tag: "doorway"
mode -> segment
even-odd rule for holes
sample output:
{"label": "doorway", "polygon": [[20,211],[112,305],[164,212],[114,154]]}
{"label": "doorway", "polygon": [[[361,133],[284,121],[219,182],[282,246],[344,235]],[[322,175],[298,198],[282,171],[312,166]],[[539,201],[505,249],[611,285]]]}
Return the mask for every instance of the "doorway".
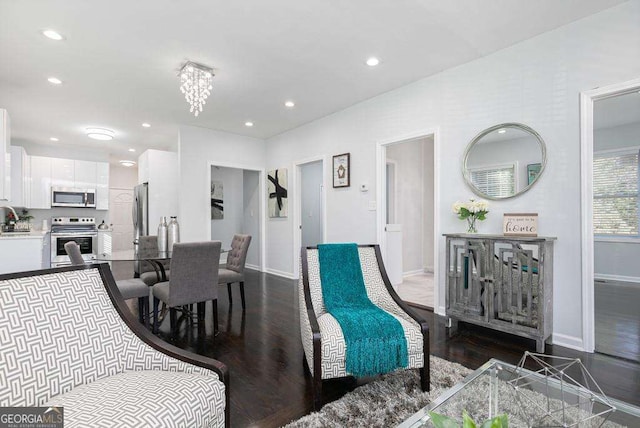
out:
{"label": "doorway", "polygon": [[324,155],[294,162],[293,171],[293,235],[294,239],[293,254],[294,277],[300,277],[299,267],[300,249],[307,246],[312,246],[326,242],[326,195],[325,188],[326,176]]}
{"label": "doorway", "polygon": [[131,216],[133,201],[133,189],[129,188],[112,188],[109,189],[109,200],[110,216],[109,220],[112,228],[112,250],[117,251],[130,250],[132,247],[134,231]]}
{"label": "doorway", "polygon": [[640,79],[587,91],[581,94],[581,160],[582,182],[582,227],[583,347],[585,351],[603,353],[640,362],[640,315],[637,309],[640,304],[640,275],[637,269],[637,261],[640,257],[640,223],[639,193],[640,143],[636,137],[640,132]]}
{"label": "doorway", "polygon": [[[261,222],[260,171],[240,168],[216,165],[210,165],[210,172],[211,205],[210,226],[210,239],[222,241],[222,248],[229,248],[234,234],[246,234],[251,236],[252,240],[248,250],[246,261],[246,268],[261,270],[262,226]],[[221,257],[221,263],[227,262],[225,253]]]}
{"label": "doorway", "polygon": [[382,146],[383,196],[381,203],[382,219],[384,226],[383,234],[385,265],[391,282],[402,299],[407,302],[416,306],[432,309],[436,306],[435,293],[435,250],[436,246],[435,231],[435,142],[433,133],[391,142]]}

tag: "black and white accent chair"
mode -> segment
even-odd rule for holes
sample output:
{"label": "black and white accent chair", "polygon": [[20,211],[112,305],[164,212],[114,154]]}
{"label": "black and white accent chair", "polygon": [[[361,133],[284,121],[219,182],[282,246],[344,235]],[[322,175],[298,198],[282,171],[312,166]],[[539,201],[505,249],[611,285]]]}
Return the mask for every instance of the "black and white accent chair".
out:
{"label": "black and white accent chair", "polygon": [[[322,405],[322,380],[351,376],[346,370],[345,358],[346,354],[346,346],[344,336],[336,319],[327,312],[323,301],[318,252],[317,247],[308,247],[301,250],[301,276],[299,282],[299,305],[302,342],[305,356],[305,364],[313,377],[314,409],[318,410]],[[408,351],[408,368],[418,368],[420,372],[422,391],[428,391],[430,387],[429,358],[429,332],[427,322],[416,314],[400,299],[389,281],[378,245],[359,245],[358,249],[367,295],[373,303],[396,318],[400,323],[405,333]]]}
{"label": "black and white accent chair", "polygon": [[[134,299],[138,299],[138,310],[140,322],[148,323],[149,303],[150,289],[140,278],[133,278],[132,279],[118,280],[116,284],[124,300]],[[78,244],[74,241],[70,241],[64,244],[64,246],[66,252],[70,258],[72,265],[84,265],[85,262],[81,254],[81,250]]]}
{"label": "black and white accent chair", "polygon": [[241,298],[241,302],[243,310],[246,308],[245,302],[244,281],[244,272],[248,250],[252,237],[248,235],[235,234],[231,244],[231,249],[228,254],[225,268],[219,269],[218,280],[219,284],[227,284],[229,303],[230,307],[232,304],[232,295],[231,284],[236,282],[239,283]]}
{"label": "black and white accent chair", "polygon": [[185,351],[170,345],[154,336],[131,315],[115,283],[108,264],[94,264],[4,275],[0,276],[0,407],[15,407],[32,406],[47,407],[64,406],[64,422],[67,427],[127,426],[146,427],[172,426],[229,427],[229,381],[227,368],[218,361]]}

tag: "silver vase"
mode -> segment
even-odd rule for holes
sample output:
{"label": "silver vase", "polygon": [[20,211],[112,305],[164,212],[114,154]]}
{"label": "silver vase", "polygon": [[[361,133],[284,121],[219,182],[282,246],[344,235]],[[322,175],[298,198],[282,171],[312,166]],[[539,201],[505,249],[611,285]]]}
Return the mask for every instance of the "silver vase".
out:
{"label": "silver vase", "polygon": [[158,242],[158,252],[166,252],[168,249],[168,228],[166,220],[166,217],[162,216],[158,228],[157,238]]}
{"label": "silver vase", "polygon": [[176,216],[171,216],[171,219],[168,225],[168,251],[172,251],[174,243],[180,242],[179,227]]}

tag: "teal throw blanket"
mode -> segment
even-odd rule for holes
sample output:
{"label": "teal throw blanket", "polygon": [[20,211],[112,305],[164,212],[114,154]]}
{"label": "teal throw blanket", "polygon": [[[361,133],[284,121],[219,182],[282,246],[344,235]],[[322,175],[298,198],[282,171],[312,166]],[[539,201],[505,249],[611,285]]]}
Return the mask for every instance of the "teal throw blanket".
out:
{"label": "teal throw blanket", "polygon": [[346,371],[356,376],[368,376],[386,373],[408,365],[407,345],[403,329],[398,320],[372,303],[367,296],[358,251],[357,244],[322,244],[318,246],[320,270],[320,276],[324,303],[327,310],[337,321],[340,325],[346,341]]}

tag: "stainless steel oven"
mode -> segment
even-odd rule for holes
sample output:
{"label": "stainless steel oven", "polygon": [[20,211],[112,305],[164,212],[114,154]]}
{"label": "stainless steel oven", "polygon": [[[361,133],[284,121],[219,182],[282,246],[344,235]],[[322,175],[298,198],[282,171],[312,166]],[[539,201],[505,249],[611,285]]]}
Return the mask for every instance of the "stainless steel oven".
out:
{"label": "stainless steel oven", "polygon": [[71,264],[70,259],[66,252],[64,245],[70,241],[75,241],[80,247],[81,253],[85,261],[89,262],[96,259],[98,247],[98,235],[95,218],[85,217],[56,217],[51,219],[51,267],[67,266]]}

